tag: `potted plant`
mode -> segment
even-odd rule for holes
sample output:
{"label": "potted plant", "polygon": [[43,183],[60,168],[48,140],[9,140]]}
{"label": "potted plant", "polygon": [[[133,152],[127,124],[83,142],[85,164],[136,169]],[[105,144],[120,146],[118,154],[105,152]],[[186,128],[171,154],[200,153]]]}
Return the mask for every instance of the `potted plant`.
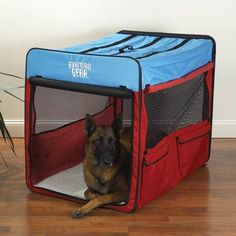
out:
{"label": "potted plant", "polygon": [[[3,140],[7,143],[8,143],[11,149],[15,156],[16,156],[14,143],[10,134],[10,133],[7,128],[1,111],[0,112],[0,138],[2,135]],[[8,91],[9,89],[13,89],[24,88],[24,86],[17,86],[19,87],[4,88],[0,88],[0,90],[7,93],[13,97],[18,99],[22,101],[24,101],[13,94]],[[1,76],[2,75],[8,76],[23,80],[24,79],[20,77],[15,75],[7,74],[9,73],[0,72]],[[2,159],[6,167],[8,168],[8,166],[0,150],[0,159]],[[0,101],[1,103],[1,99]]]}

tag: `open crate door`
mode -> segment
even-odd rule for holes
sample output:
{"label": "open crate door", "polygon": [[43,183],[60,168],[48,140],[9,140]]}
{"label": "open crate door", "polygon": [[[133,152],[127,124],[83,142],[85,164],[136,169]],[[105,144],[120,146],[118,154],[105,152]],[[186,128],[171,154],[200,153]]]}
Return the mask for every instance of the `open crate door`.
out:
{"label": "open crate door", "polygon": [[[117,97],[118,93],[114,93],[116,96],[109,95],[94,94],[80,90],[74,91],[56,88],[55,83],[53,86],[40,83],[37,79],[32,79],[27,86],[31,91],[29,106],[29,141],[28,145],[29,157],[28,181],[39,191],[49,190],[49,191],[79,199],[84,199],[84,192],[87,188],[84,180],[82,163],[85,153],[85,144],[86,140],[85,129],[85,115],[90,114],[95,121],[97,125],[111,125],[114,119],[118,114],[122,114],[124,125],[130,125],[132,112],[132,93],[128,96],[124,96],[128,99]],[[101,88],[98,93],[104,93]],[[64,88],[69,88],[65,85]]]}

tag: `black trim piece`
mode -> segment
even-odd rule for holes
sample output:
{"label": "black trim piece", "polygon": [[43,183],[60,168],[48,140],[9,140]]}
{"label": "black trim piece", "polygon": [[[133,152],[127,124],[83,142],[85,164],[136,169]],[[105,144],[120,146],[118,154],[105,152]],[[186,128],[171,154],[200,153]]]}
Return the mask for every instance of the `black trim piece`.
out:
{"label": "black trim piece", "polygon": [[58,89],[60,89],[85,93],[95,94],[100,95],[117,97],[126,98],[131,98],[133,93],[133,91],[124,87],[118,88],[109,87],[105,86],[101,86],[85,84],[76,83],[72,82],[68,82],[57,80],[48,79],[37,76],[35,77],[30,77],[29,80],[30,84],[33,85]]}
{"label": "black trim piece", "polygon": [[179,48],[188,43],[191,39],[186,39],[182,41],[182,42],[175,46],[169,49],[163,51],[159,51],[153,52],[144,56],[138,57],[134,59],[141,59],[149,57],[157,54],[166,52],[174,50]]}
{"label": "black trim piece", "polygon": [[100,49],[106,48],[120,44],[129,40],[137,36],[135,35],[129,35],[129,36],[121,40],[114,42],[113,43],[98,47],[94,47],[80,52],[78,53],[82,53],[86,54],[86,53]]}
{"label": "black trim piece", "polygon": [[161,37],[178,38],[183,38],[200,39],[208,39],[212,40],[215,45],[215,40],[210,36],[209,35],[193,34],[187,34],[173,33],[155,32],[138,31],[126,30],[122,30],[116,33],[123,34],[129,34],[138,35],[157,36]]}
{"label": "black trim piece", "polygon": [[140,47],[136,48],[137,49],[142,49],[150,46],[156,43],[162,39],[163,39],[163,37],[159,37],[153,40],[153,41],[146,44]]}

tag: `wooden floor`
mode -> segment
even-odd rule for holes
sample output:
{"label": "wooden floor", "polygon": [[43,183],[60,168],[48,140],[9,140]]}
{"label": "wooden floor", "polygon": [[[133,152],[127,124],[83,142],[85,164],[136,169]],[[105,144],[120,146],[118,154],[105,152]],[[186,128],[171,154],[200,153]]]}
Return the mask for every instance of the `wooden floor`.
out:
{"label": "wooden floor", "polygon": [[73,235],[89,235],[104,236],[113,235],[117,236],[130,235],[153,235],[179,235],[183,236],[198,235],[209,235],[218,236],[232,235],[236,236],[236,139],[218,139],[213,141],[211,160],[208,165],[198,170],[190,177],[186,179],[171,191],[157,199],[145,207],[131,214],[123,213],[106,209],[96,209],[91,215],[79,220],[75,220],[70,217],[71,212],[79,205],[69,201],[44,196],[32,193],[26,188],[24,177],[24,143],[23,139],[15,139],[17,158],[13,156],[8,147],[1,139],[0,142],[0,150],[8,164],[10,168],[6,169],[0,158],[0,235],[29,235],[38,236],[44,235],[48,236]]}

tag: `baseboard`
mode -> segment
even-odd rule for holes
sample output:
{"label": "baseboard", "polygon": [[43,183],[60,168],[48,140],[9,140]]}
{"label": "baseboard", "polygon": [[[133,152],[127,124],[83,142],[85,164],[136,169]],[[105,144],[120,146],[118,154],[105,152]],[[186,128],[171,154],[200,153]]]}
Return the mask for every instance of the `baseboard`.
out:
{"label": "baseboard", "polygon": [[212,135],[214,138],[236,138],[236,120],[216,120],[213,122],[213,126]]}
{"label": "baseboard", "polygon": [[5,124],[6,124],[8,130],[12,137],[24,137],[24,120],[5,120]]}
{"label": "baseboard", "polygon": [[[213,123],[213,137],[216,138],[236,138],[236,120],[215,120]],[[5,120],[6,125],[12,137],[23,137],[24,135],[24,121],[22,120]],[[126,120],[123,123],[127,125],[130,124],[130,121]]]}

